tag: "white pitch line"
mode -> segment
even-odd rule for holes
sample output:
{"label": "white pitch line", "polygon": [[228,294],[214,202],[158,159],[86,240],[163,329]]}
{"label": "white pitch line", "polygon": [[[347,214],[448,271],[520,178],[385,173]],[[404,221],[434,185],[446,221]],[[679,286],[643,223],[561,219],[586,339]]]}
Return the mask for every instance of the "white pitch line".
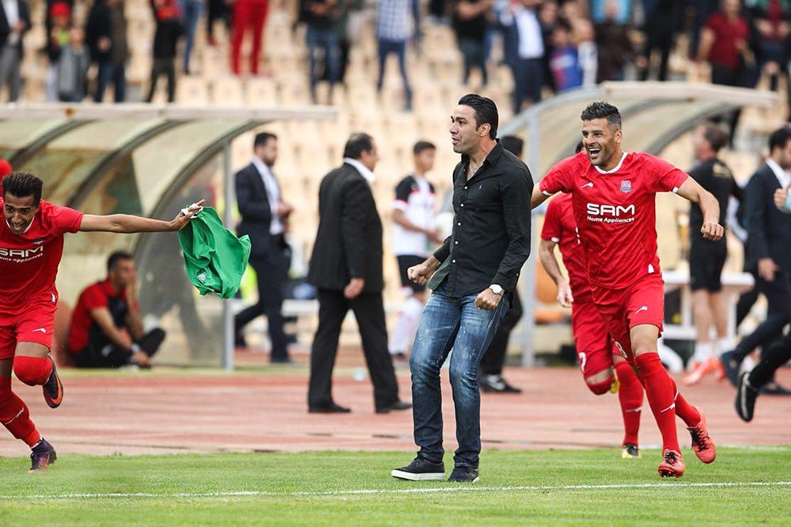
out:
{"label": "white pitch line", "polygon": [[307,491],[285,492],[259,491],[229,491],[223,492],[158,494],[154,493],[78,493],[45,495],[47,494],[37,494],[24,496],[0,495],[0,500],[94,499],[131,498],[217,498],[240,497],[306,497],[405,494],[425,494],[465,492],[557,491],[629,489],[641,489],[645,488],[656,489],[745,487],[784,487],[791,486],[791,481],[781,481],[779,482],[723,482],[701,483],[662,483],[546,486],[515,486],[493,487],[465,486],[400,489],[369,489],[326,491]]}

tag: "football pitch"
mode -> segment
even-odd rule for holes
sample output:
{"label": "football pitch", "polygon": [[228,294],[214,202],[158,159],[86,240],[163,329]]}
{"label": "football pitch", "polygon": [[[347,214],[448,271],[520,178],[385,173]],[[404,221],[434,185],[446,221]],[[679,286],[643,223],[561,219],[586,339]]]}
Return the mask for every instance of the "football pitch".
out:
{"label": "football pitch", "polygon": [[[619,450],[484,451],[481,457],[481,480],[474,484],[399,481],[389,476],[390,470],[411,461],[410,452],[352,452],[191,454],[156,456],[103,456],[65,455],[45,473],[27,474],[28,461],[22,457],[0,459],[0,525],[351,525],[757,525],[788,525],[791,520],[791,447],[765,448],[720,448],[715,463],[703,466],[688,448],[682,449],[688,472],[678,480],[659,479],[655,470],[660,460],[659,450],[644,450],[642,459],[621,460]],[[446,473],[452,468],[452,454],[446,453]]]}

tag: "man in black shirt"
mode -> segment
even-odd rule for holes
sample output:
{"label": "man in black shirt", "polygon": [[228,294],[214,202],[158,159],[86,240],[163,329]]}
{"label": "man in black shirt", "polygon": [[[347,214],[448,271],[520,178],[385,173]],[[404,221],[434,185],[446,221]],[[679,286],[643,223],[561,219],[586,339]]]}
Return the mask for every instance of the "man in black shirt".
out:
{"label": "man in black shirt", "polygon": [[[722,294],[721,275],[727,255],[727,244],[725,236],[717,241],[704,239],[700,233],[703,222],[703,214],[698,204],[692,202],[689,215],[690,250],[689,254],[690,282],[692,293],[692,303],[697,335],[694,353],[688,364],[691,373],[683,379],[686,385],[697,384],[708,373],[722,373],[722,367],[718,357],[719,353],[733,349],[736,344],[727,338],[728,330],[727,303]],[[695,130],[693,140],[695,157],[699,162],[689,173],[701,186],[716,197],[720,208],[720,224],[724,225],[730,195],[742,200],[742,189],[735,181],[731,171],[717,156],[719,150],[728,143],[728,135],[714,123],[704,123]],[[716,345],[711,341],[710,330],[714,326],[718,339]]]}
{"label": "man in black shirt", "polygon": [[436,252],[422,263],[408,269],[408,277],[419,284],[427,284],[433,291],[421,317],[410,360],[412,376],[414,439],[420,450],[411,465],[391,471],[393,477],[410,480],[436,480],[445,478],[443,459],[440,369],[451,349],[450,378],[455,406],[457,447],[454,458],[454,469],[448,481],[473,482],[478,480],[480,441],[480,397],[478,381],[479,363],[509,305],[520,271],[530,252],[530,198],[533,187],[532,177],[526,165],[503,147],[496,139],[498,120],[497,108],[491,99],[469,93],[461,98],[451,117],[450,132],[454,151],[463,155],[453,174],[454,190],[453,196],[454,218],[452,234]]}

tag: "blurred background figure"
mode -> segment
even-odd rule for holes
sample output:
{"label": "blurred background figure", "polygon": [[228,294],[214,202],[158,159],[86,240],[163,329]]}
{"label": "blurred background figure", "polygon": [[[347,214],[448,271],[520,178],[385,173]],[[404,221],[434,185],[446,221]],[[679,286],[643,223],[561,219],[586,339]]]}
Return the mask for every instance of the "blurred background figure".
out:
{"label": "blurred background figure", "polygon": [[236,76],[242,73],[240,62],[241,62],[242,43],[246,34],[250,33],[252,37],[249,59],[249,74],[254,76],[259,74],[260,62],[262,51],[264,33],[269,7],[269,0],[235,0],[233,4],[231,43],[231,70]]}
{"label": "blurred background figure", "polygon": [[23,38],[26,32],[31,28],[30,9],[26,0],[7,0],[2,2],[0,13],[0,86],[8,86],[8,102],[15,102],[19,97],[22,84],[21,71],[21,62],[23,54]]}

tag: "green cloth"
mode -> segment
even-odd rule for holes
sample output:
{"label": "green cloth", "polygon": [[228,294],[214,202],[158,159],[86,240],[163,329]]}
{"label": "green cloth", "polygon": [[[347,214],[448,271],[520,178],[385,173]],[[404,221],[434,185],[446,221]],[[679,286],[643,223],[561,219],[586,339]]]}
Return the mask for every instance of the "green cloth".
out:
{"label": "green cloth", "polygon": [[232,297],[239,288],[241,280],[247,266],[251,248],[251,244],[248,235],[238,238],[234,233],[224,227],[216,211],[209,207],[203,207],[202,211],[191,219],[189,223],[179,232],[179,242],[183,251],[186,270],[191,283],[198,288],[200,294],[215,293],[225,299]]}

